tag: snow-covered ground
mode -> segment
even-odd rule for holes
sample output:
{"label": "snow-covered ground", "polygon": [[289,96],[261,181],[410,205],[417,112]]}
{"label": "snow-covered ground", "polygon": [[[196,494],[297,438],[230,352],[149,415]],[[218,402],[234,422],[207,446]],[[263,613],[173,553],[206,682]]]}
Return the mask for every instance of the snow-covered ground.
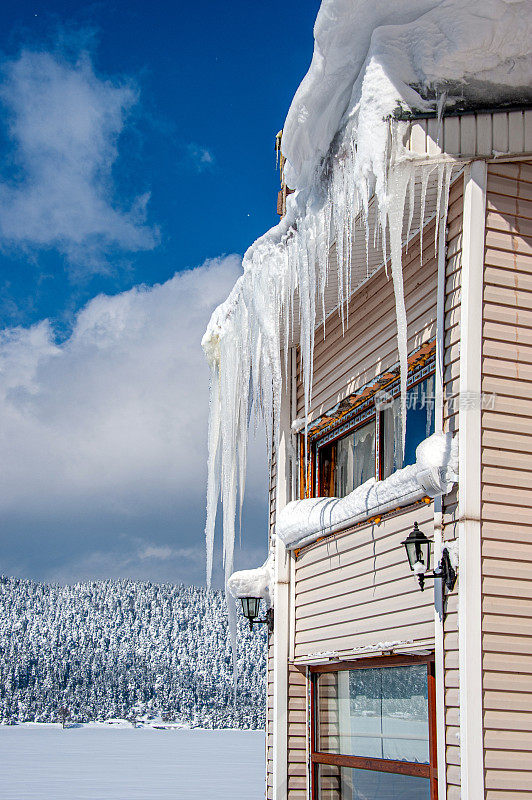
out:
{"label": "snow-covered ground", "polygon": [[2,800],[196,800],[233,800],[244,797],[248,800],[261,800],[264,796],[264,733],[255,731],[136,728],[119,725],[90,724],[62,730],[60,725],[26,725],[0,727],[0,783]]}

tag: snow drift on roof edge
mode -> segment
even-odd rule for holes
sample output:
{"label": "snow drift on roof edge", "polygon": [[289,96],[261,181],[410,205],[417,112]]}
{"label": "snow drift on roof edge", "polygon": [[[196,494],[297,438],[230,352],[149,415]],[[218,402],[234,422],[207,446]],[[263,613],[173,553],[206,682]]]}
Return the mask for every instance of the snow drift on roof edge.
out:
{"label": "snow drift on roof edge", "polygon": [[491,107],[512,102],[530,102],[532,73],[530,59],[531,23],[530,5],[522,0],[393,0],[323,0],[314,27],[315,46],[311,65],[293,99],[283,130],[282,149],[288,163],[284,171],[290,188],[301,189],[311,182],[335,135],[351,117],[359,116],[358,126],[381,119],[398,107],[404,110],[433,111],[439,98],[447,94],[447,106],[458,103],[462,107]]}

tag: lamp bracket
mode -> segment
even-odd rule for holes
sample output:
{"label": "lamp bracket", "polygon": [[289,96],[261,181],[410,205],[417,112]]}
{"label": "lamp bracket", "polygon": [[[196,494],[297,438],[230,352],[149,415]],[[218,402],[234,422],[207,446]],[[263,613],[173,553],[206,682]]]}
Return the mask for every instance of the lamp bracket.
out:
{"label": "lamp bracket", "polygon": [[448,549],[444,546],[438,568],[430,573],[428,572],[417,575],[422,592],[424,589],[424,582],[426,578],[441,578],[443,583],[448,591],[453,591],[457,578],[457,574],[451,562]]}
{"label": "lamp bracket", "polygon": [[261,619],[256,618],[254,619],[249,619],[250,630],[252,630],[254,624],[266,624],[268,629],[268,633],[273,633],[274,625],[274,610],[270,607],[266,612],[265,618]]}

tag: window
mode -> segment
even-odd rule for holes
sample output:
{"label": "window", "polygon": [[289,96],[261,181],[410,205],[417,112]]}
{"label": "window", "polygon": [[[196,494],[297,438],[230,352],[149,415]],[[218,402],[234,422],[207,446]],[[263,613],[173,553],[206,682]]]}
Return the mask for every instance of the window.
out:
{"label": "window", "polygon": [[428,658],[393,656],[386,658],[312,668],[312,771],[314,800],[434,800],[436,796],[435,745],[434,738],[434,692],[433,661]]}
{"label": "window", "polygon": [[404,466],[415,463],[417,445],[434,432],[434,374],[427,375],[425,369],[421,381],[414,373],[410,377],[407,393],[407,421],[405,447],[403,457],[400,401],[397,383],[392,386],[390,392],[382,392],[365,403],[362,411],[317,440],[314,446],[315,476],[315,495],[323,497],[344,497],[371,478],[382,480]]}
{"label": "window", "polygon": [[375,451],[376,429],[375,420],[358,427],[351,433],[322,448],[320,452],[321,484],[320,496],[344,497],[370,478],[375,476]]}
{"label": "window", "polygon": [[404,457],[402,450],[402,437],[399,398],[394,398],[394,401],[381,410],[381,424],[383,436],[383,454],[382,477],[388,477],[393,471],[407,465],[414,464],[416,459],[415,452],[418,444],[434,432],[434,375],[410,387],[407,394],[407,422]]}

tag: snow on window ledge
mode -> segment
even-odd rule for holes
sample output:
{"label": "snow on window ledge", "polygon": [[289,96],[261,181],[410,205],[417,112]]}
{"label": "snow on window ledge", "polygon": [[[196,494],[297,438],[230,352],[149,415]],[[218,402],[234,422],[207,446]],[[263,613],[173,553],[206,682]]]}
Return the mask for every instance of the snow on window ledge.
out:
{"label": "snow on window ledge", "polygon": [[432,497],[449,492],[457,481],[457,439],[453,439],[452,434],[432,434],[416,448],[416,463],[398,470],[383,481],[371,479],[343,498],[316,498],[291,502],[279,512],[276,525],[276,534],[289,550],[304,546],[323,536],[381,513],[410,504],[427,496]]}

